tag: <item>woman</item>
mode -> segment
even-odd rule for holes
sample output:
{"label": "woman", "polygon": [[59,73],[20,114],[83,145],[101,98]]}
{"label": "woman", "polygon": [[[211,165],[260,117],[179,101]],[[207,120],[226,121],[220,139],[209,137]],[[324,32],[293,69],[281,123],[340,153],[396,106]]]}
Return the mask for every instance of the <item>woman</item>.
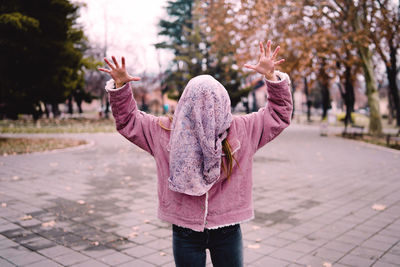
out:
{"label": "woman", "polygon": [[242,116],[232,116],[228,93],[222,85],[209,75],[203,75],[193,78],[186,87],[179,101],[172,121],[166,117],[155,117],[138,110],[129,82],[141,80],[139,77],[130,76],[125,69],[125,60],[122,56],[121,66],[113,56],[113,63],[105,59],[110,69],[98,69],[111,75],[112,79],[107,85],[113,114],[115,118],[117,130],[129,140],[154,156],[157,165],[158,181],[158,218],[172,224],[173,234],[173,249],[176,266],[206,266],[206,249],[210,250],[211,259],[214,266],[243,266],[242,237],[239,223],[250,220],[254,217],[252,201],[252,160],[256,151],[274,138],[291,123],[292,103],[288,76],[274,69],[285,60],[276,60],[279,46],[271,54],[271,41],[268,40],[266,50],[260,42],[260,58],[256,65],[245,64],[245,67],[264,75],[268,90],[268,101],[267,106],[254,113]]}

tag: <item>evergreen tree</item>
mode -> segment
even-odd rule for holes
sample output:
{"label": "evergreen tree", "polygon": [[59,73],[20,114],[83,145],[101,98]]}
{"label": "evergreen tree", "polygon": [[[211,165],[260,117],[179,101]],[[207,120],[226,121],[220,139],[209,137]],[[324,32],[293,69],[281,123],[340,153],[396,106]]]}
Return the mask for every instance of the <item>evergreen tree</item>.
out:
{"label": "evergreen tree", "polygon": [[83,90],[84,82],[82,69],[84,64],[83,53],[86,47],[83,31],[76,25],[77,13],[79,6],[71,3],[67,0],[44,0],[30,1],[22,0],[8,1],[2,0],[0,6],[0,29],[3,34],[0,38],[0,55],[7,64],[2,64],[0,70],[3,76],[0,85],[1,103],[2,109],[0,113],[16,119],[19,113],[29,113],[37,117],[41,112],[41,103],[51,104],[55,115],[59,113],[57,108],[58,104],[63,102],[76,91]]}
{"label": "evergreen tree", "polygon": [[159,24],[160,30],[159,35],[168,37],[168,41],[163,42],[156,44],[156,48],[173,50],[175,56],[164,81],[165,91],[168,91],[170,98],[178,99],[183,91],[185,86],[190,79],[198,75],[204,74],[208,74],[214,77],[224,85],[230,96],[233,108],[240,101],[241,97],[248,94],[250,89],[240,90],[242,76],[234,67],[236,62],[233,53],[225,53],[220,50],[212,51],[212,37],[207,32],[207,21],[202,19],[201,6],[201,1],[185,0],[178,0],[176,1],[169,1],[166,9],[169,16],[169,20],[161,20]]}

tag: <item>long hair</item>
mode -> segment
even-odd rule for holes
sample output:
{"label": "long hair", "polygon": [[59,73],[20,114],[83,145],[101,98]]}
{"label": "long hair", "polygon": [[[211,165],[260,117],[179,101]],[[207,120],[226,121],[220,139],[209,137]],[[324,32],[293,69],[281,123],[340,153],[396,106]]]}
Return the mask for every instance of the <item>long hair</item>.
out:
{"label": "long hair", "polygon": [[[231,147],[226,137],[222,142],[222,149],[224,154],[226,155],[227,163],[228,166],[226,168],[223,159],[221,159],[221,165],[222,169],[226,172],[227,176],[228,181],[229,180],[232,173],[233,167],[233,162],[234,160],[237,164],[237,161],[233,155],[232,152]],[[171,131],[171,129],[166,127],[163,125],[162,125],[160,119],[159,121],[159,126],[163,129],[169,131]],[[168,115],[170,122],[172,122],[173,117]]]}

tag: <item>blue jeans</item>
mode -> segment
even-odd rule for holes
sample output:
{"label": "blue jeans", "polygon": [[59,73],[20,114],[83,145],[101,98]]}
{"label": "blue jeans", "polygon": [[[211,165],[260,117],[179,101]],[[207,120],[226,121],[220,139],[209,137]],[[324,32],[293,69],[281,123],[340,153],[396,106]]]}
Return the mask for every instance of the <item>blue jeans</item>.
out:
{"label": "blue jeans", "polygon": [[225,266],[234,267],[243,267],[243,250],[241,229],[239,224],[211,230],[207,229],[202,232],[197,232],[190,229],[173,225],[173,250],[176,267],[202,267],[206,266],[206,249],[209,249],[212,262],[214,267],[221,267]]}

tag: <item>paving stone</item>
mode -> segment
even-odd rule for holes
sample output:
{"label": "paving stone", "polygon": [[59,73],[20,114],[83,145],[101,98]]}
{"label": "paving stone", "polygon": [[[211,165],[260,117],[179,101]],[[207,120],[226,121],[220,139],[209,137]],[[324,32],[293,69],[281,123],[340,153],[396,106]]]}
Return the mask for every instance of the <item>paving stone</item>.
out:
{"label": "paving stone", "polygon": [[74,251],[66,247],[57,245],[57,246],[52,247],[36,251],[39,253],[49,258],[51,258],[67,254],[68,254]]}
{"label": "paving stone", "polygon": [[243,254],[244,262],[245,266],[251,266],[252,263],[258,260],[264,256],[262,255],[266,252],[264,251],[259,251],[262,253],[258,253],[252,250],[248,249],[244,249]]}
{"label": "paving stone", "polygon": [[17,266],[4,259],[0,258],[0,266],[3,267],[12,267]]}
{"label": "paving stone", "polygon": [[289,261],[294,262],[298,259],[305,255],[302,253],[298,252],[283,248],[284,249],[280,249],[276,250],[270,254],[270,256],[276,258]]}
{"label": "paving stone", "polygon": [[115,252],[115,250],[109,248],[104,246],[98,245],[100,246],[95,246],[79,251],[82,253],[88,256],[93,258],[97,258],[111,254]]}
{"label": "paving stone", "polygon": [[25,254],[26,253],[30,251],[24,247],[20,246],[16,246],[18,247],[13,247],[1,249],[0,252],[0,257],[2,257],[6,259],[14,257]]}
{"label": "paving stone", "polygon": [[372,266],[377,267],[397,267],[400,265],[396,264],[393,264],[379,260]]}
{"label": "paving stone", "polygon": [[125,250],[121,251],[126,254],[127,254],[136,258],[141,258],[144,256],[155,253],[156,251],[157,250],[148,247],[139,245],[140,246],[138,246]]}
{"label": "paving stone", "polygon": [[361,267],[370,266],[373,262],[374,264],[374,260],[373,260],[358,256],[349,254],[349,255],[344,256],[339,262],[340,263],[356,267]]}
{"label": "paving stone", "polygon": [[46,260],[41,261],[26,265],[26,267],[59,267],[63,266],[51,260],[46,259]]}
{"label": "paving stone", "polygon": [[387,254],[384,254],[380,260],[381,261],[390,263],[395,264],[399,264],[400,262],[400,255],[393,254],[389,253],[385,253]]}
{"label": "paving stone", "polygon": [[90,258],[80,253],[74,251],[67,254],[60,255],[58,256],[52,257],[52,261],[53,260],[65,266],[67,266],[75,264],[89,260]]}
{"label": "paving stone", "polygon": [[336,267],[338,265],[334,264],[331,263],[334,263],[327,260],[314,256],[310,255],[306,255],[299,259],[297,261],[298,264],[302,264],[304,266],[315,266],[317,267],[326,265],[328,264],[326,263],[331,264]]}
{"label": "paving stone", "polygon": [[152,248],[156,250],[161,250],[172,247],[171,246],[171,241],[169,240],[161,239],[157,239],[157,240],[150,242],[146,244],[146,247]]}
{"label": "paving stone", "polygon": [[363,241],[362,246],[365,247],[381,251],[385,251],[389,249],[394,245],[382,242],[372,240],[368,240],[364,242]]}
{"label": "paving stone", "polygon": [[[131,267],[135,266],[146,267],[152,267],[157,266],[148,262],[146,262],[142,260],[136,259],[138,260],[134,260],[130,262],[125,263],[121,265],[118,265],[118,267]],[[175,265],[176,264],[172,265],[175,266]],[[88,265],[87,267],[89,267]]]}
{"label": "paving stone", "polygon": [[[35,263],[37,262],[46,260],[46,258],[34,252],[27,252],[27,253],[13,257],[9,258],[8,260],[14,264],[18,266],[22,266]],[[2,266],[1,263],[0,266]]]}
{"label": "paving stone", "polygon": [[263,267],[267,266],[282,267],[286,267],[290,262],[285,261],[270,257],[271,256],[265,256],[261,258],[261,259],[254,262],[253,262],[252,266]]}
{"label": "paving stone", "polygon": [[318,245],[312,245],[307,243],[301,242],[295,242],[286,246],[287,249],[299,252],[306,254],[307,254],[316,249],[320,246]]}
{"label": "paving stone", "polygon": [[368,248],[364,247],[358,247],[356,248],[349,253],[352,255],[354,255],[362,257],[373,260],[379,259],[383,253],[382,251]]}
{"label": "paving stone", "polygon": [[330,249],[336,250],[337,251],[342,252],[345,254],[347,253],[356,247],[355,245],[335,240],[336,241],[332,241],[324,245],[323,247]]}
{"label": "paving stone", "polygon": [[330,262],[335,262],[341,258],[343,257],[343,253],[340,252],[336,250],[325,248],[319,248],[317,249],[311,253],[312,255],[320,258]]}
{"label": "paving stone", "polygon": [[140,258],[145,261],[146,261],[158,266],[162,266],[168,263],[169,262],[173,261],[173,256],[167,253],[160,252],[156,252],[156,253],[151,254]]}
{"label": "paving stone", "polygon": [[112,266],[116,266],[133,260],[135,259],[131,257],[119,252],[115,252],[115,253],[100,257],[100,258],[97,259],[107,264]]}
{"label": "paving stone", "polygon": [[72,265],[70,266],[77,267],[105,267],[109,266],[105,264],[93,259],[90,259],[90,260],[79,263]]}

